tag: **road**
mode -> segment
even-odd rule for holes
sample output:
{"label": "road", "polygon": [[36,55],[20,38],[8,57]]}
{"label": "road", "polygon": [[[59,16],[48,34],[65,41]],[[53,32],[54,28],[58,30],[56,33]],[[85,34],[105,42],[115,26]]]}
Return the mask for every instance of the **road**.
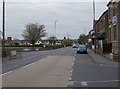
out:
{"label": "road", "polygon": [[118,85],[118,67],[116,66],[111,66],[98,64],[93,61],[89,55],[85,54],[76,54],[76,49],[70,48],[72,47],[66,47],[68,48],[63,48],[55,50],[44,51],[38,52],[29,52],[23,53],[23,55],[24,59],[19,59],[3,64],[3,69],[4,73],[2,76],[2,83],[3,87],[68,87],[66,86],[73,87],[117,87]]}
{"label": "road", "polygon": [[69,86],[72,87],[112,87],[114,88],[112,89],[117,89],[113,87],[119,87],[118,86],[118,66],[107,65],[95,63],[92,59],[91,61],[90,57],[86,54],[81,55],[83,54],[79,55],[76,55],[76,59],[75,57],[76,60],[74,61],[74,65],[71,78]]}
{"label": "road", "polygon": [[2,73],[8,72],[19,68],[21,67],[29,64],[35,62],[44,58],[50,55],[53,56],[59,55],[62,56],[73,56],[75,53],[76,49],[71,49],[71,47],[67,47],[69,48],[62,48],[54,50],[43,51],[29,52],[23,52],[22,54],[22,58],[18,58],[18,59],[10,61],[11,62],[3,63],[2,68]]}

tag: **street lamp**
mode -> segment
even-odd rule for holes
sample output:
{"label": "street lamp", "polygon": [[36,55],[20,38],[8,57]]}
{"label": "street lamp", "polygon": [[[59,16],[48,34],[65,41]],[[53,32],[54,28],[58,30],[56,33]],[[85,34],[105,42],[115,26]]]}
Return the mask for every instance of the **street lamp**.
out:
{"label": "street lamp", "polygon": [[55,38],[56,36],[56,23],[59,21],[55,20]]}
{"label": "street lamp", "polygon": [[2,48],[3,46],[2,53],[3,51],[3,56],[5,56],[5,0],[3,0],[3,38],[2,45],[3,45]]}
{"label": "street lamp", "polygon": [[93,0],[93,24],[94,36],[94,47],[96,53],[96,29],[94,25],[95,23],[95,1]]}

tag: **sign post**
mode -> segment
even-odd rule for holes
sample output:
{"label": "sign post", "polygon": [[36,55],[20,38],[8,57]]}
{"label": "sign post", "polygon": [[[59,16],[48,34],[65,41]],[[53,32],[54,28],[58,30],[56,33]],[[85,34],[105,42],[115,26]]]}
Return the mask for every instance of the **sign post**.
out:
{"label": "sign post", "polygon": [[12,37],[7,37],[8,44],[11,45],[12,43]]}

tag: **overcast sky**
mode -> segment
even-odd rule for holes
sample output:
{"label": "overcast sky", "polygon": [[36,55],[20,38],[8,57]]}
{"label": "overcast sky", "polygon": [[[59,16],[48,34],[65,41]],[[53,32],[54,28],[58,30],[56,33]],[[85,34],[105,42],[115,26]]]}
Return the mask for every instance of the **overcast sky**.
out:
{"label": "overcast sky", "polygon": [[[24,39],[22,37],[22,35],[23,31],[26,24],[31,23],[35,23],[44,24],[46,27],[46,32],[48,33],[47,37],[52,36],[50,35],[55,35],[55,25],[54,27],[55,20],[57,20],[57,24],[56,22],[57,27],[56,32],[57,32],[56,36],[61,39],[65,36],[68,36],[73,39],[78,38],[80,34],[88,34],[88,33],[92,28],[93,15],[92,8],[92,2],[87,2],[89,1],[83,2],[78,2],[77,0],[73,2],[65,2],[58,0],[53,2],[48,2],[48,0],[43,1],[45,2],[34,0],[35,1],[29,0],[24,0],[23,2],[19,2],[15,1],[9,2],[6,3],[6,37],[11,36],[14,38]],[[107,8],[106,6],[108,2],[108,0],[105,2],[96,2],[96,18],[97,20],[100,16]],[[1,24],[0,28],[2,31],[2,12],[0,12],[1,13],[0,18],[0,24]],[[0,11],[2,11],[2,3],[0,3]],[[17,0],[19,1],[21,0]]]}

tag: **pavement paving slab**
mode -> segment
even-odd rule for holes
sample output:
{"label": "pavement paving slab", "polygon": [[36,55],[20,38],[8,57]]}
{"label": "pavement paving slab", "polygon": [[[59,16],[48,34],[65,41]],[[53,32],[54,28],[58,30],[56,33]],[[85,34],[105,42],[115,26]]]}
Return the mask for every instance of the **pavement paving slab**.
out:
{"label": "pavement paving slab", "polygon": [[74,56],[50,56],[41,60],[31,64],[23,67],[16,70],[13,70],[12,72],[4,74],[2,77],[3,85],[2,83],[3,87],[66,87],[68,86],[70,73],[72,66]]}

